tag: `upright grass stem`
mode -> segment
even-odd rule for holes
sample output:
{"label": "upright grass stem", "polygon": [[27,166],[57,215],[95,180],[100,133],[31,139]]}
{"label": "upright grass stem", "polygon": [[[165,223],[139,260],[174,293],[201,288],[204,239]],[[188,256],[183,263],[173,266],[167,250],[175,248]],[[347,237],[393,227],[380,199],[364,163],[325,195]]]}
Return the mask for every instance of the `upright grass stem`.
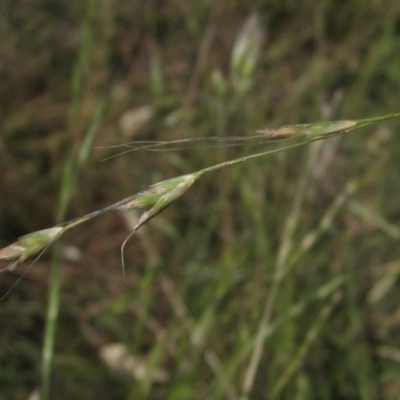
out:
{"label": "upright grass stem", "polygon": [[[60,251],[60,246],[58,243],[53,252],[50,273],[50,288],[46,318],[46,323],[42,356],[41,400],[48,400],[50,397],[50,390],[51,372],[54,354],[54,347],[59,310],[61,286]],[[72,80],[72,86],[73,96],[71,104],[69,119],[69,132],[71,132],[73,123],[75,119],[81,98],[84,74],[84,70],[89,59],[93,20],[98,0],[91,0],[88,7],[83,29],[83,40],[81,49]],[[70,147],[67,152],[62,178],[59,205],[57,217],[57,223],[62,222],[65,218],[70,202],[78,168],[82,166],[89,153],[82,146],[79,162],[75,164],[71,138]],[[94,137],[96,129],[92,129],[87,137]],[[88,139],[83,144],[89,145],[92,141]]]}
{"label": "upright grass stem", "polygon": [[265,332],[271,320],[275,303],[284,277],[286,272],[286,267],[289,256],[292,249],[293,235],[299,219],[301,207],[303,202],[305,189],[309,178],[310,172],[315,156],[315,148],[311,147],[307,165],[295,196],[291,214],[289,215],[286,226],[278,253],[275,269],[275,274],[270,293],[266,300],[262,316],[258,328],[248,367],[244,379],[241,400],[247,400],[250,392],[253,386],[263,351],[265,339]]}

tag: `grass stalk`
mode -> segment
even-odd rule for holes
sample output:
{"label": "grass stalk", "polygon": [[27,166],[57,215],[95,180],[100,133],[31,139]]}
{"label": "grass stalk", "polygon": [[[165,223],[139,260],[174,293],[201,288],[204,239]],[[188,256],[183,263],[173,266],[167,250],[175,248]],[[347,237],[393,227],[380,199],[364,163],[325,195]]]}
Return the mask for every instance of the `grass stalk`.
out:
{"label": "grass stalk", "polygon": [[[59,313],[61,289],[60,243],[54,248],[50,271],[50,287],[46,317],[46,322],[42,355],[41,400],[48,400],[50,397],[50,392],[51,374],[53,362],[57,322]],[[84,23],[82,45],[72,80],[72,86],[73,96],[71,104],[69,119],[69,132],[71,132],[80,102],[83,84],[84,71],[89,59],[93,20],[98,0],[91,0],[88,7]],[[70,148],[67,152],[61,183],[61,187],[59,205],[57,217],[57,222],[60,223],[64,220],[69,206],[78,170],[83,164],[89,153],[84,149],[84,145],[89,146],[92,142],[91,138],[94,138],[96,129],[92,129],[86,137],[88,138],[83,144],[79,161],[80,162],[75,164],[72,145],[72,136],[71,139]]]}
{"label": "grass stalk", "polygon": [[310,348],[317,338],[319,330],[332,312],[337,304],[340,302],[343,297],[343,293],[340,291],[336,291],[333,295],[330,302],[323,307],[314,324],[307,333],[304,341],[297,353],[293,358],[273,389],[271,391],[271,399],[276,399],[283,390],[286,384],[299,368],[306,354],[310,349]]}
{"label": "grass stalk", "polygon": [[311,168],[315,154],[315,147],[311,147],[306,169],[300,182],[294,202],[291,214],[288,219],[277,258],[275,269],[275,275],[273,280],[271,292],[267,298],[257,332],[253,350],[250,359],[249,364],[244,377],[241,400],[247,400],[254,383],[263,352],[265,337],[264,333],[272,318],[273,310],[286,270],[286,264],[292,248],[292,238],[298,222],[300,214],[300,210],[303,202],[305,189],[308,181]]}

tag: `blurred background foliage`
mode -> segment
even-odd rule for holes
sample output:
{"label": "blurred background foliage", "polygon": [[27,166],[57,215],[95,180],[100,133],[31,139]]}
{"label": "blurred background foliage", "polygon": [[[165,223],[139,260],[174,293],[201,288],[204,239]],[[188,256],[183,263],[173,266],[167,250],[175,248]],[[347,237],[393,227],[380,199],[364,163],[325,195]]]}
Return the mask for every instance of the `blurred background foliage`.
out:
{"label": "blurred background foliage", "polygon": [[[400,252],[398,242],[400,238],[400,124],[395,120],[366,129],[207,175],[170,207],[138,232],[125,248],[126,278],[121,273],[120,246],[139,217],[134,212],[108,214],[70,231],[62,242],[62,276],[61,311],[57,332],[51,399],[398,399],[400,391]],[[76,177],[67,218],[77,217],[145,189],[148,185],[256,151],[259,147],[202,147],[166,152],[137,151],[101,161],[128,148],[109,148],[136,140],[172,140],[196,137],[254,135],[256,129],[313,121],[364,118],[400,110],[400,3],[396,0],[256,0],[249,2],[234,0],[127,0],[1,0],[0,9],[0,248],[25,234],[54,225],[58,211],[60,184],[68,151],[79,160],[81,144],[91,133],[96,135],[88,162]],[[25,274],[0,304],[2,326],[0,338],[0,399],[35,399],[40,385],[41,355],[49,279],[49,251],[26,272],[27,263],[0,276],[1,297]]]}

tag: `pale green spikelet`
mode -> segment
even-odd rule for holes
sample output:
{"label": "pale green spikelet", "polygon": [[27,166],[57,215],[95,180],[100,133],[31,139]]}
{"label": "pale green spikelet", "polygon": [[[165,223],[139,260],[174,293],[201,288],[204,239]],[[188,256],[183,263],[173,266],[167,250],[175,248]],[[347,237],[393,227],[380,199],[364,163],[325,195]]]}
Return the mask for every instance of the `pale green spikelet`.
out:
{"label": "pale green spikelet", "polygon": [[321,122],[305,124],[289,125],[274,129],[269,129],[257,130],[256,132],[264,136],[267,140],[290,139],[295,139],[316,140],[325,139],[334,136],[347,133],[351,131],[368,125],[377,122],[399,117],[400,113],[394,113],[383,116],[366,119]]}
{"label": "pale green spikelet", "polygon": [[127,210],[133,208],[142,208],[148,206],[152,206],[149,211],[142,214],[138,223],[133,230],[136,230],[150,219],[159,213],[175,200],[181,196],[195,182],[197,178],[195,174],[188,174],[160,182],[154,185],[150,186],[148,190],[139,193],[119,203],[119,205],[114,209],[123,210]]}
{"label": "pale green spikelet", "polygon": [[21,237],[17,241],[6,247],[0,250],[0,260],[14,260],[7,268],[7,270],[12,270],[17,266],[28,258],[38,253],[43,250],[61,236],[66,228],[58,226],[34,232]]}

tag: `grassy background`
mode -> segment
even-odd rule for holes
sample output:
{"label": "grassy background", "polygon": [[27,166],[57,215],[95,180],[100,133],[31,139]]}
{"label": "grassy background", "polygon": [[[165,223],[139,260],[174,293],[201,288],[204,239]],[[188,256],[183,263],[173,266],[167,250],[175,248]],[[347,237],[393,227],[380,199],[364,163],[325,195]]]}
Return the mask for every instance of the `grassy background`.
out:
{"label": "grassy background", "polygon": [[[133,212],[106,215],[70,231],[61,242],[61,306],[56,338],[51,399],[398,399],[400,391],[399,200],[400,124],[392,120],[354,133],[237,166],[204,177],[167,210],[144,227],[126,246],[126,281],[121,273],[120,246],[139,216]],[[93,0],[84,2],[7,0],[0,4],[0,248],[29,232],[54,225],[59,209],[59,192],[67,158],[78,160],[82,142],[96,132],[95,146],[114,146],[134,140],[165,140],[209,136],[252,136],[256,129],[303,122],[370,117],[399,110],[400,86],[400,3],[396,0],[254,1],[249,4],[236,0],[158,1]],[[198,148],[164,153],[137,152],[100,162],[114,153],[110,148],[92,149],[88,162],[77,171],[67,217],[74,218],[129,196],[153,183],[253,152],[259,148]],[[47,251],[0,304],[2,326],[0,338],[0,399],[26,399],[40,387],[41,357],[49,280],[50,256]],[[238,35],[251,12],[259,17],[263,43],[249,89],[239,93],[230,59]],[[0,296],[6,293],[29,264],[0,275]]]}

